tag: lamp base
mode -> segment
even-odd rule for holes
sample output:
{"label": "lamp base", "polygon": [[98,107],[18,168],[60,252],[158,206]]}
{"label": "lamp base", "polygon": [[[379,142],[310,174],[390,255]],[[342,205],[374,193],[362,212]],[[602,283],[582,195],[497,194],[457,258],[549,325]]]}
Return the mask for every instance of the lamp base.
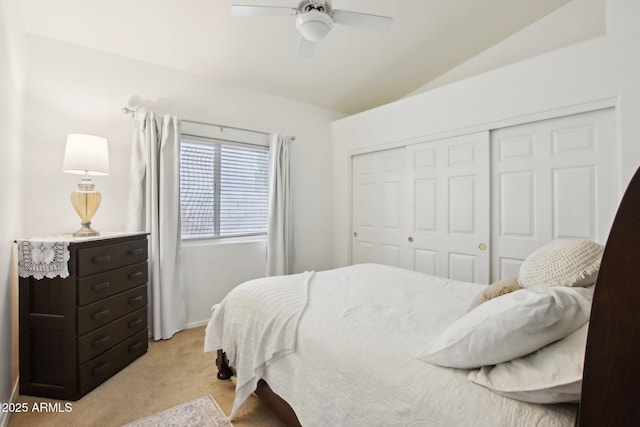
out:
{"label": "lamp base", "polygon": [[91,228],[91,219],[101,203],[101,194],[97,191],[95,191],[95,187],[88,175],[85,175],[82,180],[78,185],[78,189],[71,194],[71,201],[73,206],[81,220],[81,228],[72,234],[75,237],[81,237],[98,236],[99,233]]}
{"label": "lamp base", "polygon": [[99,232],[95,230],[93,230],[90,226],[90,222],[88,223],[82,223],[82,227],[78,230],[73,233],[74,238],[75,237],[83,237],[98,236]]}

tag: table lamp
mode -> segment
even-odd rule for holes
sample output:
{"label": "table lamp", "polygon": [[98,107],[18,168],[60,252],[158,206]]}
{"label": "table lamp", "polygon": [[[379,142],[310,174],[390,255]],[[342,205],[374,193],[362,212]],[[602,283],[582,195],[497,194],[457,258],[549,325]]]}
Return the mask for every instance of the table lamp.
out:
{"label": "table lamp", "polygon": [[81,228],[72,234],[77,237],[96,236],[100,233],[91,228],[91,220],[101,203],[101,194],[95,190],[95,185],[91,179],[90,175],[109,175],[108,141],[104,138],[85,134],[69,134],[67,138],[63,166],[63,170],[67,173],[83,175],[77,189],[71,193],[71,202],[81,220]]}

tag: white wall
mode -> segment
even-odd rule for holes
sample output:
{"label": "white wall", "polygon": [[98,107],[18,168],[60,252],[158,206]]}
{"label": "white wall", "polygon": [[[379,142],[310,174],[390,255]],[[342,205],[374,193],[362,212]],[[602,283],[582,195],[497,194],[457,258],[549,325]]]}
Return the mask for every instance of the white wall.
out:
{"label": "white wall", "polygon": [[585,108],[612,105],[616,107],[620,153],[619,185],[616,191],[621,192],[640,162],[640,47],[640,3],[636,0],[608,0],[607,5],[607,31],[606,35],[435,89],[335,122],[333,128],[334,183],[333,187],[334,259],[336,265],[349,264],[351,239],[350,220],[350,184],[350,156],[355,153],[473,131],[485,130]]}
{"label": "white wall", "polygon": [[[27,36],[27,73],[24,183],[26,187],[25,231],[28,236],[49,235],[72,232],[79,227],[79,221],[69,201],[69,194],[77,184],[78,176],[64,174],[61,169],[66,135],[72,132],[92,133],[109,138],[111,172],[108,177],[95,177],[96,188],[103,194],[103,203],[91,222],[95,229],[103,231],[124,229],[125,221],[132,123],[130,116],[121,113],[125,105],[143,105],[160,113],[174,114],[187,119],[217,123],[296,136],[292,152],[292,171],[296,256],[294,262],[296,271],[325,269],[331,266],[331,187],[325,183],[331,181],[331,122],[343,115],[305,104],[253,91],[227,86],[154,65],[35,36]],[[193,324],[209,319],[211,305],[220,301],[229,290],[243,281],[264,275],[266,254],[264,241],[231,244],[186,244],[184,250],[187,293],[188,323]]]}
{"label": "white wall", "polygon": [[508,65],[539,55],[605,34],[606,28],[605,0],[573,0],[558,9],[510,37],[496,44],[475,57],[446,72],[412,93],[413,95]]}
{"label": "white wall", "polygon": [[[21,120],[23,108],[23,85],[20,73],[21,57],[21,29],[16,26],[17,21],[15,6],[4,0],[0,0],[0,142],[2,149],[0,160],[0,198],[2,205],[0,212],[0,402],[10,402],[15,397],[18,371],[17,302],[17,289],[15,265],[12,255],[13,240],[22,233],[21,218],[23,212],[21,196],[22,192],[20,177],[21,164],[22,130]],[[7,426],[9,414],[2,411],[0,415],[0,426]]]}

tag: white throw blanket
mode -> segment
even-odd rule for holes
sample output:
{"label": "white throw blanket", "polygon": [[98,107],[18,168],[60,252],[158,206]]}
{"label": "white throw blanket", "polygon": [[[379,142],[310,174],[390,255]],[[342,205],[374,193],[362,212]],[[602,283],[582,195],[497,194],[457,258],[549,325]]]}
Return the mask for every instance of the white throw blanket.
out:
{"label": "white throw blanket", "polygon": [[213,306],[212,315],[206,330],[204,350],[208,352],[223,349],[236,372],[236,394],[230,418],[233,419],[242,403],[255,391],[258,381],[262,377],[267,363],[295,350],[297,331],[300,318],[307,304],[309,284],[315,272],[306,272],[300,274],[263,278],[246,282],[233,289],[221,303]]}

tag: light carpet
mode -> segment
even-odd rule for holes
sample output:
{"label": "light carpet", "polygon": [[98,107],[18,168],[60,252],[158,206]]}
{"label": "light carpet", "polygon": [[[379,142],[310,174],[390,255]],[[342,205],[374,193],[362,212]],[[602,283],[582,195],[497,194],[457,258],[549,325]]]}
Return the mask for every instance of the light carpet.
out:
{"label": "light carpet", "polygon": [[234,427],[228,419],[223,413],[218,403],[214,400],[212,396],[208,395],[171,408],[161,412],[125,425],[124,427],[167,427],[171,426],[182,427]]}
{"label": "light carpet", "polygon": [[[215,353],[203,353],[204,328],[203,326],[176,333],[170,340],[150,341],[148,353],[137,360],[78,401],[69,402],[74,406],[71,412],[45,412],[33,411],[12,413],[7,427],[118,427],[203,396],[211,395],[227,415],[231,412],[235,393],[235,386],[232,381],[221,381],[216,378]],[[283,427],[283,423],[253,394],[233,421],[234,427]],[[61,402],[56,400],[30,396],[19,395],[16,401],[30,406],[44,402]]]}

